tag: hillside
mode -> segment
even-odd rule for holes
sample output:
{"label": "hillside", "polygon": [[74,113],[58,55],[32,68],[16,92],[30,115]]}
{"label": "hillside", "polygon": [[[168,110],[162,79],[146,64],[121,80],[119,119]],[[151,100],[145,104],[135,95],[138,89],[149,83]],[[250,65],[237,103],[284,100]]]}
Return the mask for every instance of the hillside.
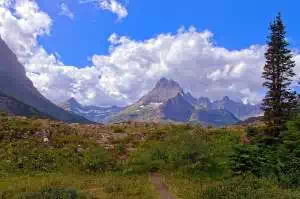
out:
{"label": "hillside", "polygon": [[[300,194],[298,187],[281,184],[272,178],[264,179],[248,173],[241,175],[234,174],[236,167],[232,167],[232,161],[236,161],[228,155],[237,153],[235,149],[240,145],[245,136],[245,129],[240,127],[219,129],[213,128],[206,129],[198,125],[182,125],[132,122],[109,125],[101,125],[67,124],[60,122],[42,119],[29,119],[22,117],[14,117],[0,116],[0,198],[64,198],[71,199],[88,198],[111,199],[115,198],[126,199],[157,199],[160,192],[159,188],[155,188],[153,180],[157,182],[176,198],[189,199],[200,198],[209,199],[220,198],[231,199],[244,194],[244,199],[261,198],[271,199],[292,198],[297,198]],[[250,145],[242,145],[247,149]],[[149,172],[154,172],[150,178]]]}
{"label": "hillside", "polygon": [[53,118],[50,116],[37,110],[37,109],[23,103],[6,95],[5,94],[0,92],[0,112],[4,112],[9,114],[10,115],[18,115],[30,117],[34,117],[32,116],[43,118]]}
{"label": "hillside", "polygon": [[[44,113],[58,120],[61,120],[67,122],[90,123],[87,119],[68,112],[58,107],[47,99],[34,87],[32,82],[27,78],[24,66],[19,63],[16,56],[9,48],[0,37],[0,91],[4,94],[21,102],[35,108],[40,112]],[[9,110],[9,112],[13,112],[13,110]],[[28,115],[31,113],[27,113],[24,115]]]}

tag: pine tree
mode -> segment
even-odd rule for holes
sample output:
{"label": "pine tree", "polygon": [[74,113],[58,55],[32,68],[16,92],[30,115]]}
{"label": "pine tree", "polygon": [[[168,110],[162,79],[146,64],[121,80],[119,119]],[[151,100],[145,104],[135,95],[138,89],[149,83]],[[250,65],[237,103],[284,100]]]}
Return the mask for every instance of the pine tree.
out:
{"label": "pine tree", "polygon": [[281,18],[281,14],[279,13],[275,20],[271,23],[270,28],[271,33],[268,39],[268,48],[265,54],[266,60],[262,77],[266,80],[262,85],[267,88],[266,96],[263,101],[262,109],[265,111],[264,118],[267,123],[270,130],[270,136],[275,138],[279,136],[281,130],[284,129],[286,121],[292,116],[294,111],[296,107],[296,93],[291,90],[290,86],[292,82],[292,79],[295,75],[293,68],[295,67],[295,63],[292,52],[288,48],[289,44],[286,39],[286,35],[285,26]]}

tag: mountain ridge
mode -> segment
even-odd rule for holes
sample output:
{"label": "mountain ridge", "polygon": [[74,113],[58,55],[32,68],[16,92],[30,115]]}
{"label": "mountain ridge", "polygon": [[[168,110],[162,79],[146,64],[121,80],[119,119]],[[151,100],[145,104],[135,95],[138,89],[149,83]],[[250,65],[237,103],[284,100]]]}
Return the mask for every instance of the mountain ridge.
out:
{"label": "mountain ridge", "polygon": [[59,104],[57,105],[60,107],[69,112],[74,113],[88,119],[88,120],[99,123],[106,123],[107,119],[113,115],[119,112],[123,109],[122,107],[114,106],[103,107],[93,106],[85,106],[79,103],[76,99],[72,97],[66,101]]}
{"label": "mountain ridge", "polygon": [[[162,121],[185,122],[198,122],[204,124],[219,126],[223,125],[232,124],[239,122],[240,120],[226,110],[209,110],[210,106],[205,108],[200,108],[196,106],[198,100],[191,95],[191,93],[185,93],[181,87],[177,82],[173,80],[169,80],[163,77],[161,78],[153,89],[134,104],[131,105],[110,120],[110,122],[116,122],[133,120],[136,121]],[[214,117],[219,119],[225,121],[225,122],[214,121],[213,119],[209,120],[199,120],[204,113],[208,116],[211,115],[210,118]],[[208,97],[206,100],[209,101]]]}
{"label": "mountain ridge", "polygon": [[109,123],[115,123],[125,121],[151,121],[162,122],[166,121],[181,122],[196,122],[209,125],[215,125],[219,126],[236,123],[253,116],[259,115],[260,111],[259,105],[249,105],[233,101],[227,96],[225,96],[220,100],[213,101],[206,97],[195,98],[190,92],[185,93],[179,83],[171,79],[163,77],[156,84],[152,90],[142,97],[135,103],[123,108],[115,106],[108,107],[86,106],[82,105],[73,98],[71,98],[65,102],[58,105],[66,110],[77,114],[96,122]]}
{"label": "mountain ridge", "polygon": [[19,62],[16,56],[3,40],[0,37],[0,53],[1,57],[0,62],[0,91],[7,96],[25,104],[38,110],[38,111],[50,116],[55,119],[70,123],[90,123],[90,121],[82,117],[66,111],[58,107],[46,98],[36,89],[31,81],[26,75],[25,69],[23,65]]}

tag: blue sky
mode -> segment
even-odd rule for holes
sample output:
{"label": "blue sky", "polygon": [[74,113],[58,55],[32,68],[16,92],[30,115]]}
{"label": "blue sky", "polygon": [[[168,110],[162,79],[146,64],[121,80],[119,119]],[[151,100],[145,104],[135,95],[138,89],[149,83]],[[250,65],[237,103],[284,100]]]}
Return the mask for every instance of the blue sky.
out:
{"label": "blue sky", "polygon": [[299,0],[284,1],[280,0],[254,0],[250,1],[232,0],[205,1],[197,0],[76,0],[0,0],[0,35],[15,53],[20,61],[25,67],[28,76],[41,93],[54,102],[60,102],[72,97],[85,104],[102,105],[123,105],[132,103],[151,90],[158,80],[163,77],[176,80],[185,90],[190,92],[196,97],[202,96],[217,100],[227,96],[235,100],[240,100],[245,103],[259,103],[264,96],[261,75],[265,61],[264,55],[269,23],[281,12],[288,31],[287,38],[295,54],[294,58],[296,63],[295,72],[300,80],[300,55]]}
{"label": "blue sky", "polygon": [[95,5],[89,4],[80,4],[75,0],[66,0],[64,1],[75,15],[74,20],[58,15],[59,6],[62,0],[38,0],[39,5],[43,11],[47,12],[54,20],[50,36],[40,38],[41,44],[50,52],[58,52],[61,56],[65,64],[70,65],[83,66],[90,65],[88,58],[95,54],[107,54],[109,44],[107,40],[111,33],[117,33],[118,35],[127,36],[136,40],[143,40],[151,38],[161,33],[176,33],[178,29],[182,26],[188,27],[192,25],[201,30],[207,29],[214,33],[214,41],[218,45],[223,46],[229,49],[239,49],[246,48],[253,44],[264,44],[268,30],[268,25],[278,12],[282,12],[283,16],[288,28],[288,34],[293,47],[299,48],[300,35],[299,22],[299,13],[300,1],[294,0],[289,0],[288,3],[281,0],[253,0],[249,1],[233,0],[220,0],[216,1],[192,0],[183,1],[177,0],[131,0],[127,2],[121,1],[126,7],[129,13],[127,17],[118,22],[116,15],[110,12],[97,9]]}

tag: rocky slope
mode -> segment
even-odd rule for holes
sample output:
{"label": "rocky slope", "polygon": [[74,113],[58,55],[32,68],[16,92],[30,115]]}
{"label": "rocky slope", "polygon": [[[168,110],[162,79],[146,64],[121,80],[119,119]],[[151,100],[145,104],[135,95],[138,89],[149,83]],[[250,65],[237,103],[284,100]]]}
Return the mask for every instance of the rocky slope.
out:
{"label": "rocky slope", "polygon": [[198,122],[206,125],[223,126],[221,125],[233,124],[240,121],[232,114],[226,110],[211,110],[210,104],[207,104],[208,99],[196,99],[189,93],[185,93],[179,84],[173,80],[169,80],[165,78],[163,78],[156,84],[155,88],[142,98],[136,103],[128,107],[117,115],[111,118],[110,122],[117,122],[133,120],[136,121],[155,121],[162,122],[166,121],[171,122]]}
{"label": "rocky slope", "polygon": [[50,116],[58,120],[61,120],[66,122],[85,123],[91,123],[88,120],[80,116],[75,115],[60,108],[48,100],[42,95],[39,92],[33,85],[33,83],[27,78],[25,70],[23,66],[19,63],[17,58],[13,52],[9,48],[0,37],[0,91],[7,96],[17,100],[27,105],[36,109],[40,112]]}

